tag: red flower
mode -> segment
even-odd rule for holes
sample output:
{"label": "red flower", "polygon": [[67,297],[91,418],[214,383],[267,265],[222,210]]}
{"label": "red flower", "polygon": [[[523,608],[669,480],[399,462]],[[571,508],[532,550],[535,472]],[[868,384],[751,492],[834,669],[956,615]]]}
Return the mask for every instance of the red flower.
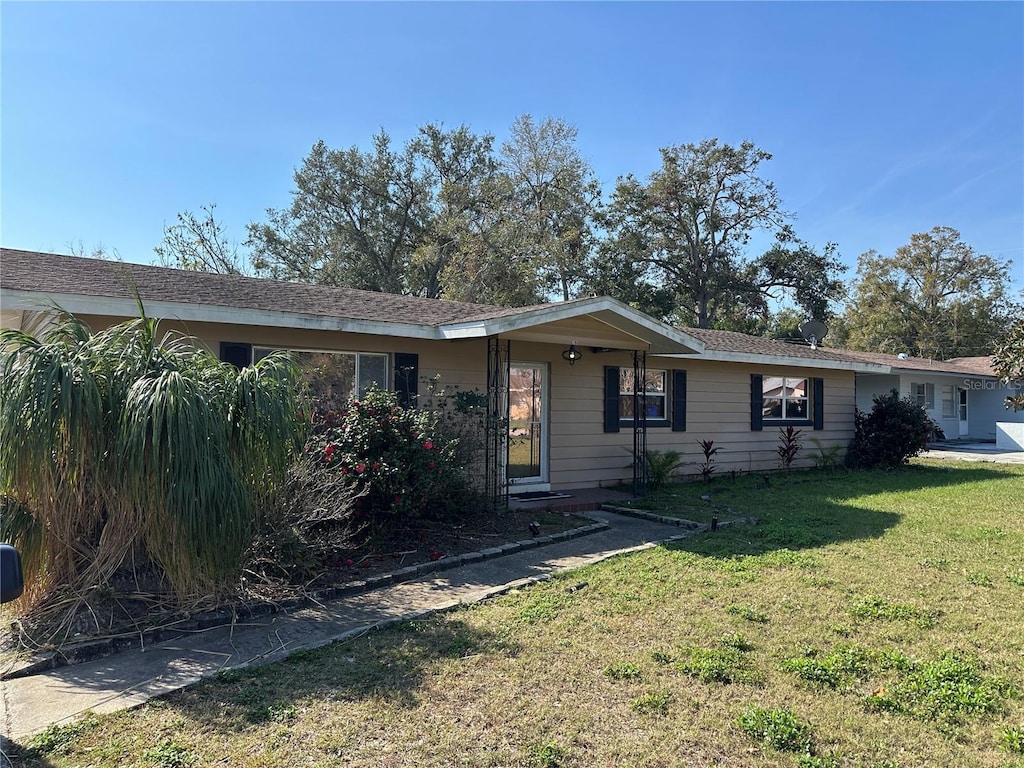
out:
{"label": "red flower", "polygon": [[436,551],[430,553],[430,560],[435,561],[443,557],[443,553]]}
{"label": "red flower", "polygon": [[423,445],[424,449],[429,450],[433,449],[433,445],[432,441],[428,440],[423,443]]}
{"label": "red flower", "polygon": [[354,565],[354,561],[350,558],[349,558],[344,561],[346,566],[348,567],[352,567]]}
{"label": "red flower", "polygon": [[325,459],[329,461],[331,458],[335,450],[335,446],[332,444],[330,444],[325,447],[324,452]]}
{"label": "red flower", "polygon": [[396,494],[393,498],[393,504],[399,504],[401,500],[401,496]]}
{"label": "red flower", "polygon": [[380,462],[373,462],[372,467],[373,470],[379,469],[381,465],[380,466]]}
{"label": "red flower", "polygon": [[349,467],[345,466],[341,467],[341,473],[345,475],[347,475],[350,471]]}
{"label": "red flower", "polygon": [[366,467],[365,463],[358,463],[355,468],[356,472],[360,474],[364,472],[366,468]]}
{"label": "red flower", "polygon": [[429,461],[429,468],[431,469],[435,469],[436,465],[435,462],[431,461],[430,463]]}

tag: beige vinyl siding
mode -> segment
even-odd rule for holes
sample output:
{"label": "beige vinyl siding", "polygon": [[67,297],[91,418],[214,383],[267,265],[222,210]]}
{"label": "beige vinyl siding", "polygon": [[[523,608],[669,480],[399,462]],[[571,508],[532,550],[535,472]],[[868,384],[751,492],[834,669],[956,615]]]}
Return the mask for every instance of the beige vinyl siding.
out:
{"label": "beige vinyl siding", "polygon": [[[711,438],[722,450],[715,459],[719,473],[773,470],[778,466],[779,429],[766,422],[761,433],[750,430],[750,374],[823,377],[825,390],[824,430],[815,432],[810,426],[801,428],[804,446],[796,464],[809,467],[816,449],[810,438],[817,438],[827,445],[838,443],[845,448],[852,436],[855,392],[853,372],[651,357],[647,360],[650,369],[687,371],[687,431],[674,433],[669,427],[648,427],[648,448],[657,450],[674,449],[683,453],[683,474],[695,475],[702,458],[698,441]],[[572,367],[560,355],[572,338],[558,344],[512,340],[511,347],[512,362],[547,363],[550,378],[549,429],[550,484],[553,490],[611,485],[631,479],[633,433],[629,422],[623,422],[618,433],[604,433],[604,366],[632,367],[632,353],[624,351],[598,353],[580,344],[583,358]],[[418,340],[342,332],[212,324],[183,324],[164,320],[161,329],[191,332],[217,352],[221,341],[250,343],[259,346],[338,351],[419,354],[420,394],[426,392],[423,379],[437,377],[442,385],[483,392],[486,388],[487,343],[484,338],[453,341]],[[83,316],[97,330],[119,319]]]}
{"label": "beige vinyl siding", "polygon": [[[774,470],[778,467],[779,428],[765,422],[762,432],[750,430],[750,374],[818,377],[824,379],[824,430],[814,431],[811,426],[800,427],[803,446],[796,465],[812,467],[817,450],[811,438],[819,439],[824,445],[840,444],[844,449],[853,436],[854,376],[852,372],[649,357],[648,368],[687,371],[687,431],[674,433],[669,427],[648,427],[648,449],[660,450],[673,449],[683,454],[682,474],[696,474],[703,457],[698,440],[711,439],[722,449],[715,459],[718,473]],[[610,353],[587,356],[567,373],[553,365],[552,386],[551,483],[553,490],[608,484],[631,479],[633,433],[628,423],[623,423],[619,433],[603,433],[603,369],[604,365],[632,366],[629,354]]]}

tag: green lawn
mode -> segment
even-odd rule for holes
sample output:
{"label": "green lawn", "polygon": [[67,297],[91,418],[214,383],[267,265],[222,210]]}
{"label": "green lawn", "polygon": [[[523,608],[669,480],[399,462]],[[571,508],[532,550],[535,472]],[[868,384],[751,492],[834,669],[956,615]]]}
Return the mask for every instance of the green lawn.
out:
{"label": "green lawn", "polygon": [[[36,741],[42,765],[433,766],[834,766],[870,768],[1024,766],[1024,466],[919,463],[900,473],[845,472],[774,475],[768,488],[760,477],[716,480],[714,500],[762,519],[757,527],[730,528],[602,563],[481,605],[390,628],[265,668],[229,673],[128,713],[92,719],[78,728],[51,731]],[[699,507],[704,485],[680,488],[680,502]]]}

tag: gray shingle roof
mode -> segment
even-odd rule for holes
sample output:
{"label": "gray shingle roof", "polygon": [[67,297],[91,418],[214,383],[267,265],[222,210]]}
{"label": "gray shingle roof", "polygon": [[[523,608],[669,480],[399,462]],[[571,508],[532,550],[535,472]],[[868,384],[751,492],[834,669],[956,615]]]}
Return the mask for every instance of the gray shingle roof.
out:
{"label": "gray shingle roof", "polygon": [[836,362],[851,362],[850,358],[844,355],[845,351],[820,346],[814,349],[806,345],[789,343],[782,341],[735,332],[709,329],[683,328],[680,330],[695,337],[704,342],[708,351],[775,356]]}
{"label": "gray shingle roof", "polygon": [[449,323],[491,319],[524,313],[532,308],[512,308],[388,294],[345,288],[198,272],[153,266],[3,248],[0,252],[0,288],[36,292],[49,295],[72,295],[123,298],[132,298],[131,285],[135,285],[143,302],[165,301],[246,309],[271,310],[349,319],[437,326]]}
{"label": "gray shingle roof", "polygon": [[895,369],[925,372],[992,376],[993,374],[989,358],[984,357],[974,358],[960,358],[942,361],[915,357],[900,358],[896,355],[891,354],[846,350],[837,350],[851,359],[890,366]]}

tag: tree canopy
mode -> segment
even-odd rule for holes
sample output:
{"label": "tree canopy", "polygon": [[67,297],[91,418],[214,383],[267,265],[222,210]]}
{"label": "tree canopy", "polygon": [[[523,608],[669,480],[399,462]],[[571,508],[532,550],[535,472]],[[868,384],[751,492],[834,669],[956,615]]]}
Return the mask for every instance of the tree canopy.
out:
{"label": "tree canopy", "polygon": [[1024,318],[1018,318],[996,347],[992,357],[992,362],[1001,383],[1008,387],[1015,387],[1016,391],[1008,395],[1005,399],[1005,408],[1017,411],[1024,410]]}
{"label": "tree canopy", "polygon": [[[631,175],[620,179],[601,219],[609,234],[601,249],[599,272],[608,270],[607,261],[646,264],[644,279],[649,287],[662,286],[672,291],[672,320],[698,327],[734,327],[770,315],[769,302],[787,291],[809,316],[822,320],[828,313],[829,302],[843,297],[843,286],[837,277],[843,268],[831,243],[821,254],[795,237],[774,184],[758,175],[760,166],[772,156],[748,141],[736,148],[711,140],[661,149],[662,165],[643,183]],[[752,258],[744,251],[756,231],[773,232],[776,244],[763,255]]]}
{"label": "tree canopy", "polygon": [[1013,307],[1007,295],[1007,263],[979,253],[961,240],[960,232],[950,227],[938,226],[928,232],[911,235],[910,242],[888,257],[871,250],[860,257],[854,294],[846,309],[847,345],[854,349],[900,353],[941,360],[955,357],[991,354],[994,343],[1008,327]]}
{"label": "tree canopy", "polygon": [[[872,250],[861,255],[853,293],[840,316],[834,311],[847,294],[837,244],[815,246],[799,238],[774,183],[762,174],[772,155],[749,141],[734,146],[712,139],[661,148],[661,166],[642,181],[630,173],[619,178],[607,200],[602,200],[601,184],[577,146],[577,129],[560,119],[522,115],[513,122],[507,139],[498,147],[492,134],[428,123],[400,148],[383,129],[368,148],[335,149],[318,140],[295,172],[291,206],[267,210],[265,220],[248,224],[247,255],[229,241],[211,206],[179,214],[155,251],[164,265],[228,273],[254,273],[283,279],[445,299],[514,306],[606,294],[669,323],[791,338],[802,319],[831,322],[831,340],[857,349],[906,353],[935,359],[990,354],[994,341],[1007,329],[1016,307],[1007,295],[1007,263],[975,252],[953,228],[942,226],[914,235],[890,256]],[[770,242],[755,252],[752,243]]]}

